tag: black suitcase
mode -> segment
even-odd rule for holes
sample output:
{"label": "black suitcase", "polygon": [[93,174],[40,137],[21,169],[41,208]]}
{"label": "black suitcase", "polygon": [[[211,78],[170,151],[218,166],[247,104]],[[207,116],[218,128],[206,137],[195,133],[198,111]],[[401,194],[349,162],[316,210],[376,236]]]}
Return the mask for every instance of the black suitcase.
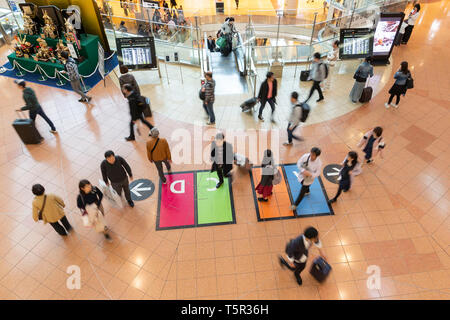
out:
{"label": "black suitcase", "polygon": [[243,102],[240,106],[242,110],[242,112],[246,112],[247,111],[252,110],[257,103],[257,98],[252,98]]}
{"label": "black suitcase", "polygon": [[309,76],[310,74],[310,70],[303,70],[305,71],[301,71],[300,76],[300,81],[308,81]]}
{"label": "black suitcase", "polygon": [[369,102],[371,99],[373,91],[372,87],[365,87],[362,92],[359,102],[364,103]]}
{"label": "black suitcase", "polygon": [[319,282],[323,282],[328,276],[332,269],[330,265],[321,257],[319,257],[314,260],[310,270],[310,274]]}
{"label": "black suitcase", "polygon": [[24,144],[38,144],[42,142],[43,138],[38,131],[33,120],[30,119],[20,118],[15,120],[14,121],[12,125],[21,139]]}

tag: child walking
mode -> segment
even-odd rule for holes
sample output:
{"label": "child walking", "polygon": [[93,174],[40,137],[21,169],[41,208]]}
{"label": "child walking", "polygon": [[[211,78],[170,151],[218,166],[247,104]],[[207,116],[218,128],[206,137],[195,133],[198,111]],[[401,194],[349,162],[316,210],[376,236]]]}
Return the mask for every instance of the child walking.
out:
{"label": "child walking", "polygon": [[263,159],[262,164],[262,174],[261,179],[259,183],[256,188],[257,193],[262,197],[258,197],[258,201],[268,202],[268,198],[272,193],[273,186],[274,170],[274,160],[272,155],[272,151],[269,149],[265,150]]}
{"label": "child walking", "polygon": [[343,166],[340,171],[340,178],[338,190],[336,194],[333,198],[329,200],[329,203],[334,203],[340,195],[342,191],[346,192],[350,189],[352,180],[352,175],[356,175],[360,173],[361,169],[360,165],[358,161],[358,154],[354,151],[350,151],[346,157],[343,162]]}
{"label": "child walking", "polygon": [[376,155],[380,154],[380,157],[383,158],[382,150],[384,149],[385,145],[382,135],[383,129],[380,127],[375,127],[374,129],[369,131],[363,136],[358,145],[363,151],[365,153],[365,157],[366,163],[371,163]]}

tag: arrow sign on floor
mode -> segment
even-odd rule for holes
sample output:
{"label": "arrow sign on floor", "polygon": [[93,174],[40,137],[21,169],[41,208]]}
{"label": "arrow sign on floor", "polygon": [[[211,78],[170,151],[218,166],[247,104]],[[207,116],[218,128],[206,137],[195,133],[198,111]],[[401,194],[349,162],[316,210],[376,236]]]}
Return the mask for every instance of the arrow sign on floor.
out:
{"label": "arrow sign on floor", "polygon": [[131,195],[132,200],[139,201],[144,200],[151,196],[153,193],[155,189],[155,187],[152,181],[147,179],[139,179],[130,183],[130,187]]}
{"label": "arrow sign on floor", "polygon": [[325,166],[323,170],[323,174],[325,178],[329,181],[333,183],[338,184],[340,179],[339,173],[342,167],[341,165],[337,164],[330,164],[326,166]]}

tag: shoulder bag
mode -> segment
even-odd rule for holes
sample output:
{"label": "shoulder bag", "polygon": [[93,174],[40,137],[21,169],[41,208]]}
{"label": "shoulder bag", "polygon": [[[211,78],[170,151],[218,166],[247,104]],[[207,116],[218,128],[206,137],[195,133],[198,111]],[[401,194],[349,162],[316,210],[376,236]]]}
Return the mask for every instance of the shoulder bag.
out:
{"label": "shoulder bag", "polygon": [[44,195],[44,198],[42,208],[39,210],[38,215],[38,220],[43,220],[43,211],[45,207],[46,201],[46,197],[48,196]]}

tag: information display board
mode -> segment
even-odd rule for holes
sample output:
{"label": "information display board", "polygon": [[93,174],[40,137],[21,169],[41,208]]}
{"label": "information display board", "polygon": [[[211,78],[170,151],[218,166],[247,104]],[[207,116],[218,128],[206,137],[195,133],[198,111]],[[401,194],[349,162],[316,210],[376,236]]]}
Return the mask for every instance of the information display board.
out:
{"label": "information display board", "polygon": [[142,0],[142,4],[144,8],[152,8],[156,9],[159,8],[159,1],[147,0]]}
{"label": "information display board", "polygon": [[349,29],[341,29],[340,32],[340,55],[339,55],[341,59],[348,59],[363,58],[367,56],[371,56],[373,51],[373,31],[368,28],[351,28]]}
{"label": "information display board", "polygon": [[387,63],[392,51],[393,47],[394,41],[399,31],[402,22],[404,17],[404,13],[381,13],[380,18],[376,27],[374,36],[373,51],[373,58],[374,62],[383,63]]}
{"label": "information display board", "polygon": [[117,51],[118,55],[119,65],[124,65],[131,69],[149,69],[156,68],[157,64],[155,51],[154,38],[152,37],[132,37],[128,38],[116,38],[117,46]]}

